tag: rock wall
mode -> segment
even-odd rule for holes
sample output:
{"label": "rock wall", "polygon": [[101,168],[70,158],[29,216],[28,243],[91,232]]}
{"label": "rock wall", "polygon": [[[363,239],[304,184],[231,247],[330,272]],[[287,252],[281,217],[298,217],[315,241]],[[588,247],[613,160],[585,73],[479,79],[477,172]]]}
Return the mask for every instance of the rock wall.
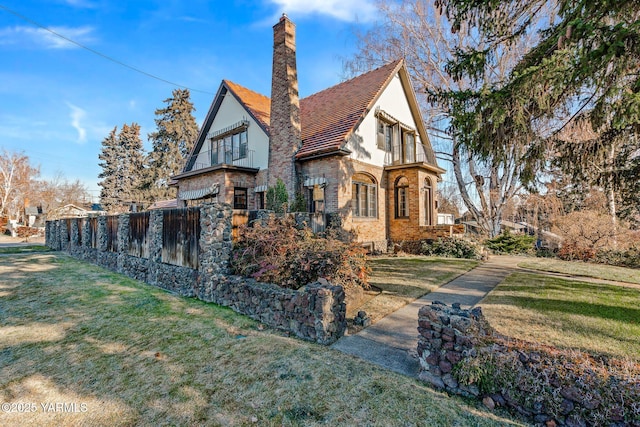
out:
{"label": "rock wall", "polygon": [[418,329],[419,333],[418,352],[420,367],[419,378],[437,388],[456,394],[480,399],[490,409],[502,406],[538,425],[552,426],[640,426],[640,365],[629,361],[598,359],[584,353],[553,348],[502,336],[493,331],[484,318],[480,309],[462,310],[457,303],[450,307],[435,301],[432,305],[422,307],[419,311]]}
{"label": "rock wall", "polygon": [[346,311],[344,289],[322,280],[309,284],[298,290],[283,289],[276,285],[259,283],[252,279],[229,275],[232,247],[232,210],[229,205],[209,204],[202,207],[200,213],[199,264],[197,269],[162,263],[163,216],[161,211],[151,211],[147,238],[149,242],[149,257],[143,258],[129,255],[129,216],[125,214],[118,216],[116,252],[107,251],[107,217],[98,217],[97,236],[97,248],[92,248],[89,237],[89,221],[77,218],[48,221],[46,225],[46,245],[55,250],[63,251],[74,257],[82,259],[177,294],[223,305],[272,327],[290,332],[296,337],[327,345],[335,341],[343,335],[346,328]]}

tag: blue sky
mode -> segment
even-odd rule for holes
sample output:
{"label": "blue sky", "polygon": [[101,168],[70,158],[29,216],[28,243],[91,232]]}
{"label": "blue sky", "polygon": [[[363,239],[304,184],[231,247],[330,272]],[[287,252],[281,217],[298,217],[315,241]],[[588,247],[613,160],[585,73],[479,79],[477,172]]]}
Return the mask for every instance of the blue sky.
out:
{"label": "blue sky", "polygon": [[[266,95],[270,92],[272,27],[284,11],[296,25],[299,90],[303,97],[338,83],[344,74],[342,64],[355,50],[354,30],[366,28],[375,18],[374,0],[232,0],[222,1],[188,0],[150,0],[132,1],[98,0],[0,0],[0,130],[0,149],[24,152],[34,165],[40,165],[42,178],[50,179],[59,173],[69,180],[78,179],[85,183],[95,198],[99,193],[98,181],[100,143],[114,126],[135,122],[142,126],[141,136],[147,150],[146,134],[154,130],[154,110],[164,106],[163,100],[169,97],[176,86],[155,79],[103,58],[101,54],[168,81],[190,88],[197,121],[201,124],[222,79],[228,79]],[[68,42],[39,27],[35,23],[42,25],[100,54],[97,54]]]}

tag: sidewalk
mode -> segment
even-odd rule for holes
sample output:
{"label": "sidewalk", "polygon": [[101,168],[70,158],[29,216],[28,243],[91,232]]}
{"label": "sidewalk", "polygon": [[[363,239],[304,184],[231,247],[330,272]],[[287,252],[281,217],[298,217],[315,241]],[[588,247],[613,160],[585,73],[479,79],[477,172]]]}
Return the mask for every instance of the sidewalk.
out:
{"label": "sidewalk", "polygon": [[0,233],[0,247],[24,246],[39,245],[44,245],[45,241],[44,237],[30,237],[26,242],[24,238],[13,237]]}
{"label": "sidewalk", "polygon": [[517,269],[517,258],[493,256],[486,262],[426,295],[405,306],[355,335],[345,336],[332,345],[333,349],[356,356],[390,370],[413,377],[417,376],[419,367],[417,358],[415,356],[418,338],[417,326],[418,322],[418,311],[422,306],[430,304],[434,301],[439,301],[450,305],[455,302],[461,303],[462,308],[469,308],[475,305],[489,292],[510,274]]}

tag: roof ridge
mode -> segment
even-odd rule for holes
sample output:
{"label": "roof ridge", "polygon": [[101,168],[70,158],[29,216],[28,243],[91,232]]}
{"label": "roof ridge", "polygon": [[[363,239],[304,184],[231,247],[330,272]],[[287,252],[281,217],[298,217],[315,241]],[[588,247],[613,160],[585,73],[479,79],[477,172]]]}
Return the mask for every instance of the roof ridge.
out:
{"label": "roof ridge", "polygon": [[309,98],[326,91],[333,89],[342,85],[345,85],[350,83],[354,80],[362,78],[367,76],[375,72],[377,72],[384,68],[395,69],[399,63],[403,62],[403,59],[400,58],[395,60],[363,73],[353,77],[347,80],[342,81],[305,97],[300,100]]}

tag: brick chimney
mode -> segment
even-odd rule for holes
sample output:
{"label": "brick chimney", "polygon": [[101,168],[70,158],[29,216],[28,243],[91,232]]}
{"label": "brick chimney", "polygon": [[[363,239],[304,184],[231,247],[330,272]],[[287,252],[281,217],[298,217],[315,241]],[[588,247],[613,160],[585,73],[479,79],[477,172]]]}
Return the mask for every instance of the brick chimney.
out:
{"label": "brick chimney", "polygon": [[296,58],[295,35],[295,26],[284,13],[274,28],[274,38],[271,101],[270,136],[270,144],[268,168],[268,186],[274,186],[279,178],[283,180],[287,188],[290,205],[293,201],[297,190],[295,163],[295,155],[301,145],[301,130]]}

